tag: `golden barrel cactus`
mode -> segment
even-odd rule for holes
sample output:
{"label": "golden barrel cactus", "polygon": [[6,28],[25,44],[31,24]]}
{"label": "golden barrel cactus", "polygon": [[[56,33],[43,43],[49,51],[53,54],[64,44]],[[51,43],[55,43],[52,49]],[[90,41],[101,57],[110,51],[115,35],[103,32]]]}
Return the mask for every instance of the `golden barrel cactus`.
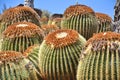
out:
{"label": "golden barrel cactus", "polygon": [[1,18],[0,22],[1,20],[0,25],[0,33],[1,33],[10,25],[14,23],[20,22],[24,22],[22,21],[27,22],[31,22],[37,25],[38,26],[40,26],[39,18],[40,18],[38,14],[31,8],[26,6],[15,6],[17,7],[10,8],[5,11],[1,16]]}
{"label": "golden barrel cactus", "polygon": [[89,7],[85,5],[77,4],[76,5],[72,5],[65,10],[64,12],[63,19],[61,23],[61,27],[67,29],[72,29],[77,31],[88,40],[91,36],[92,38],[93,33],[96,33],[98,28],[98,24],[97,20],[95,16],[95,12]]}
{"label": "golden barrel cactus", "polygon": [[77,71],[77,80],[120,80],[120,34],[113,32],[102,32],[100,33],[99,33],[95,35],[87,41],[87,43],[83,50],[81,54],[80,60]]}
{"label": "golden barrel cactus", "polygon": [[37,77],[40,76],[38,72],[35,68],[34,66],[29,60],[25,59],[23,55],[21,54],[23,53],[12,51],[4,51],[0,52],[0,79],[3,80],[41,80]]}
{"label": "golden barrel cactus", "polygon": [[112,22],[112,18],[106,14],[97,12],[95,14],[98,20],[99,26],[98,31],[97,29],[98,34],[100,32],[111,31],[112,29],[112,25],[111,27]]}
{"label": "golden barrel cactus", "polygon": [[44,36],[44,34],[42,30],[36,25],[32,23],[28,22],[19,22],[14,24],[13,24],[9,26],[8,27],[3,33],[3,39],[1,48],[2,52],[4,50],[12,50],[16,51],[23,52],[30,46],[34,45],[35,44],[41,44],[43,40]]}
{"label": "golden barrel cactus", "polygon": [[39,58],[40,62],[39,65],[40,63],[41,77],[45,80],[75,80],[76,78],[76,72],[79,59],[79,55],[81,54],[81,51],[83,47],[86,42],[85,38],[84,38],[80,35],[79,34],[77,31],[73,30],[61,29],[62,30],[57,30],[51,33],[46,36],[44,41],[42,43],[40,47],[39,53],[40,57]]}

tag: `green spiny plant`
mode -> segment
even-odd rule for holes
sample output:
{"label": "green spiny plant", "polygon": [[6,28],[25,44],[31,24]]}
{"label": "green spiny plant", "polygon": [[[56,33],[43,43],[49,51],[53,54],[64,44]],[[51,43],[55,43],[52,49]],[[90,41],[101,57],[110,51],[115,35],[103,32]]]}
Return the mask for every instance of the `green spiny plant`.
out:
{"label": "green spiny plant", "polygon": [[87,41],[87,43],[84,48],[81,54],[80,59],[80,60],[77,71],[77,80],[120,80],[120,54],[119,56],[120,52],[120,34],[113,32],[109,32],[111,31],[107,32],[102,33],[102,32],[95,35]]}
{"label": "green spiny plant", "polygon": [[37,25],[38,26],[40,26],[39,18],[40,18],[38,15],[32,8],[24,6],[18,6],[16,7],[10,8],[4,11],[4,12],[1,16],[0,30],[0,34],[1,33],[10,25],[14,23],[25,21],[27,22],[31,22]]}
{"label": "green spiny plant", "polygon": [[61,29],[62,30],[57,30],[47,35],[42,43],[40,47],[39,54],[40,52],[40,58],[39,56],[40,63],[39,63],[40,65],[41,75],[44,80],[75,80],[76,78],[76,71],[79,59],[79,56],[81,53],[82,48],[86,42],[85,38],[84,38],[80,35],[79,34],[77,31],[73,30]]}
{"label": "green spiny plant", "polygon": [[33,45],[33,46],[28,47],[23,54],[27,57],[25,58],[27,58],[34,64],[36,68],[40,71],[39,66],[39,47],[41,46],[37,45]]}
{"label": "green spiny plant", "polygon": [[90,39],[88,38],[92,37],[93,33],[96,33],[98,28],[98,23],[96,18],[95,15],[94,11],[89,7],[85,5],[77,4],[75,5],[73,5],[67,8],[64,13],[62,23],[61,21],[61,26],[64,30],[64,28],[67,29],[73,29],[77,31],[79,32],[77,33],[79,33],[87,39]]}
{"label": "green spiny plant", "polygon": [[100,32],[111,31],[112,27],[111,29],[112,19],[112,18],[107,15],[107,14],[96,12],[95,14],[98,20],[99,26],[98,31],[97,29],[98,34]]}
{"label": "green spiny plant", "polygon": [[3,51],[1,52],[0,53],[0,80],[40,80],[38,77],[39,73],[38,72],[30,61],[24,58],[25,57],[21,54],[23,53],[12,51]]}
{"label": "green spiny plant", "polygon": [[36,44],[41,44],[43,40],[44,36],[43,31],[36,25],[32,23],[28,22],[17,22],[19,23],[15,23],[9,26],[8,27],[3,33],[3,39],[1,48],[2,52],[4,50],[11,50],[15,51],[24,52],[28,47],[33,45]]}

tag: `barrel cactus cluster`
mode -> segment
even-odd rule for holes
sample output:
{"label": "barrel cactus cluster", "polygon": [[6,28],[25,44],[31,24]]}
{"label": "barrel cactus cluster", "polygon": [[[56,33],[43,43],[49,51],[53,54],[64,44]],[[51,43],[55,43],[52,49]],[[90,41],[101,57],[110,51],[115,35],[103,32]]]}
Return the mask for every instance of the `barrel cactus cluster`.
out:
{"label": "barrel cactus cluster", "polygon": [[17,22],[19,23],[15,23],[9,26],[8,27],[3,33],[3,39],[1,49],[2,51],[7,50],[12,50],[16,51],[23,52],[30,46],[34,45],[35,44],[41,44],[43,40],[44,36],[44,34],[42,30],[36,25],[32,23],[28,22]]}
{"label": "barrel cactus cluster", "polygon": [[0,80],[120,80],[120,54],[119,56],[120,50],[120,34],[115,32],[119,32],[119,28],[113,30],[117,30],[113,32],[112,31],[114,27],[111,26],[112,22],[112,18],[108,15],[100,12],[95,12],[90,6],[79,4],[75,4],[77,5],[72,5],[65,9],[64,13],[60,14],[56,13],[52,15],[44,12],[44,10],[39,12],[39,9],[32,8],[22,5],[21,7],[20,5],[6,10],[0,16]]}
{"label": "barrel cactus cluster", "polygon": [[23,21],[27,22],[31,22],[37,25],[38,26],[40,26],[39,16],[32,8],[24,6],[18,6],[5,10],[5,12],[1,15],[0,26],[0,33],[1,33],[10,25],[17,22],[23,22]]}
{"label": "barrel cactus cluster", "polygon": [[97,29],[98,33],[100,32],[111,31],[112,29],[111,24],[112,26],[112,18],[107,15],[107,14],[96,12],[95,14],[98,20],[99,26],[98,31]]}
{"label": "barrel cactus cluster", "polygon": [[39,53],[40,57],[39,56],[40,63],[39,63],[40,65],[41,75],[44,80],[75,80],[76,78],[76,72],[79,59],[79,55],[81,54],[82,47],[85,45],[86,41],[78,32],[74,30],[62,29],[61,30],[57,30],[47,35],[42,43],[40,47]]}
{"label": "barrel cactus cluster", "polygon": [[76,5],[72,5],[65,10],[64,12],[63,19],[61,23],[61,27],[67,29],[73,29],[77,31],[87,39],[88,40],[91,36],[92,38],[93,33],[96,33],[98,28],[98,24],[97,20],[95,16],[95,12],[89,7],[85,5],[77,4]]}
{"label": "barrel cactus cluster", "polygon": [[100,33],[99,33],[95,35],[87,41],[87,42],[81,54],[81,56],[77,72],[77,80],[119,80],[120,78],[120,55],[119,57],[120,51],[120,35],[119,33],[111,32],[102,32]]}

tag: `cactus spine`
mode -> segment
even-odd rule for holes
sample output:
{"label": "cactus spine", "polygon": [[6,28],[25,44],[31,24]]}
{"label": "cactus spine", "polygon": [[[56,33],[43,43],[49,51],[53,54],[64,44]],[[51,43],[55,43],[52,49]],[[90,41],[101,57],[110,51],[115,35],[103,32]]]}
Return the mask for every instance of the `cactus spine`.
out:
{"label": "cactus spine", "polygon": [[20,23],[16,23],[9,26],[3,33],[3,38],[2,47],[1,45],[2,50],[11,50],[16,51],[23,52],[30,46],[36,44],[40,44],[42,42],[44,35],[43,37],[43,33],[41,29],[36,25],[32,23],[28,22],[18,22]]}
{"label": "cactus spine", "polygon": [[0,79],[3,80],[39,80],[37,76],[36,70],[29,60],[25,59],[22,54],[23,53],[12,51],[4,51],[0,52]]}
{"label": "cactus spine", "polygon": [[76,4],[78,5],[73,5],[67,8],[64,13],[62,22],[61,23],[61,27],[64,28],[69,29],[73,29],[77,31],[83,36],[87,39],[90,39],[88,38],[92,37],[93,33],[96,33],[98,28],[98,23],[96,18],[95,15],[94,11],[89,7],[85,5],[84,5]]}
{"label": "cactus spine", "polygon": [[104,33],[99,33],[95,35],[90,39],[88,40],[86,45],[82,53],[81,54],[81,58],[78,66],[77,75],[77,80],[119,80],[120,78],[120,58],[119,54],[120,50],[120,34],[112,32],[106,32]]}
{"label": "cactus spine", "polygon": [[95,14],[99,22],[97,23],[99,23],[99,27],[97,31],[99,33],[100,32],[111,31],[112,18],[107,15],[107,14],[96,12]]}
{"label": "cactus spine", "polygon": [[38,15],[32,8],[23,6],[16,6],[18,7],[14,7],[7,10],[1,15],[1,20],[0,29],[0,33],[1,33],[10,25],[14,23],[26,21],[27,22],[31,22],[37,25],[38,26],[40,26],[39,18],[40,18]]}
{"label": "cactus spine", "polygon": [[57,30],[51,33],[46,36],[44,41],[42,43],[40,47],[39,54],[40,52],[40,67],[42,78],[45,80],[75,80],[76,78],[76,71],[79,59],[79,55],[81,54],[82,47],[83,47],[86,41],[85,39],[74,30],[65,30],[61,29],[63,30]]}

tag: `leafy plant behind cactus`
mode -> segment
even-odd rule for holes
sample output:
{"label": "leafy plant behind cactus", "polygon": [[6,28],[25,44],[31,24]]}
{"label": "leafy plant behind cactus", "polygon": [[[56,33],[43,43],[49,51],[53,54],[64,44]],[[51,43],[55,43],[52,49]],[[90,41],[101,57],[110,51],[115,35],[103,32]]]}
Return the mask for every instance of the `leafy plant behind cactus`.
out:
{"label": "leafy plant behind cactus", "polygon": [[96,12],[95,14],[98,20],[99,26],[98,31],[97,29],[98,33],[100,32],[111,31],[112,29],[111,25],[112,23],[112,18],[107,15],[107,14]]}
{"label": "leafy plant behind cactus", "polygon": [[3,38],[2,47],[1,45],[2,50],[12,50],[16,51],[23,52],[30,46],[34,45],[35,44],[41,44],[42,40],[43,42],[44,35],[43,31],[36,25],[32,23],[28,22],[18,22],[20,23],[16,23],[9,26],[3,33]]}
{"label": "leafy plant behind cactus", "polygon": [[41,80],[39,79],[38,78],[38,74],[35,72],[37,72],[36,70],[29,60],[25,59],[23,55],[21,54],[23,53],[12,51],[3,51],[1,52],[0,53],[0,79],[3,80]]}
{"label": "leafy plant behind cactus", "polygon": [[77,80],[119,80],[120,78],[120,58],[119,54],[120,50],[120,34],[112,32],[105,32],[103,33],[99,33],[95,35],[87,41],[87,43],[84,49],[81,54],[80,61],[78,66],[77,75]]}
{"label": "leafy plant behind cactus", "polygon": [[73,5],[67,8],[64,13],[62,22],[61,23],[62,26],[60,27],[67,29],[73,29],[77,31],[83,36],[87,39],[90,39],[88,38],[92,37],[93,33],[96,33],[98,28],[98,23],[96,18],[95,15],[94,11],[89,7],[85,5],[77,4],[75,5]]}
{"label": "leafy plant behind cactus", "polygon": [[0,29],[0,33],[1,33],[10,25],[14,23],[26,21],[24,22],[31,22],[37,25],[38,26],[40,26],[39,18],[40,18],[38,15],[32,8],[23,6],[15,6],[17,7],[10,8],[5,11],[4,12],[1,17]]}
{"label": "leafy plant behind cactus", "polygon": [[86,40],[74,30],[70,30],[62,29],[61,30],[57,30],[53,32],[52,32],[46,36],[40,47],[39,54],[40,52],[40,58],[39,56],[40,64],[39,62],[40,66],[41,74],[43,79],[46,80],[75,80],[76,78],[76,71],[79,59],[79,56],[81,53],[82,48],[86,42]]}

